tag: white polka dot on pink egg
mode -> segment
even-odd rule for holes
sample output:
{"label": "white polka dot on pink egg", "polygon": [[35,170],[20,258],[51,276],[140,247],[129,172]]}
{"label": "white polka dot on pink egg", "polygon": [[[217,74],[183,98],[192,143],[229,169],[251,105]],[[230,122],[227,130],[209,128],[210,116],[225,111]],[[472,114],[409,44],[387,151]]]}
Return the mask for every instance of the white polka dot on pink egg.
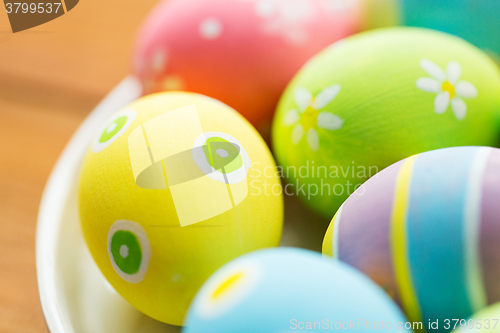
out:
{"label": "white polka dot on pink egg", "polygon": [[217,38],[222,32],[223,26],[220,20],[219,20],[215,18],[208,18],[201,21],[200,26],[200,35],[204,38],[210,40]]}

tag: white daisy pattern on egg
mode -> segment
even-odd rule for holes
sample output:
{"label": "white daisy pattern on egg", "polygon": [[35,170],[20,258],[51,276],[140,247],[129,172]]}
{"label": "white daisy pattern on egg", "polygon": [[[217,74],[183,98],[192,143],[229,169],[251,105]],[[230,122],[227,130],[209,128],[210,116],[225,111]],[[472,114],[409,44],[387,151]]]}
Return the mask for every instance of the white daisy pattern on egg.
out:
{"label": "white daisy pattern on egg", "polygon": [[264,33],[273,36],[280,36],[288,43],[297,47],[305,45],[309,41],[310,37],[307,32],[306,25],[315,19],[314,18],[318,14],[309,0],[245,0],[253,3],[254,10],[254,14],[262,20],[263,20],[261,28]]}
{"label": "white daisy pattern on egg", "polygon": [[463,99],[469,99],[476,98],[478,94],[476,87],[471,83],[460,79],[462,72],[460,64],[454,61],[447,63],[446,72],[436,64],[430,60],[426,59],[422,59],[420,65],[431,77],[425,77],[419,78],[416,82],[417,87],[423,91],[436,94],[434,102],[434,109],[437,114],[443,114],[451,106],[453,112],[458,120],[463,120],[467,112],[467,105]]}
{"label": "white daisy pattern on egg", "polygon": [[312,151],[318,151],[320,143],[318,128],[325,130],[332,131],[340,129],[344,122],[341,118],[331,112],[321,111],[334,100],[341,90],[339,83],[325,88],[314,97],[306,88],[300,87],[295,91],[294,98],[297,109],[293,109],[287,112],[284,117],[284,126],[294,126],[292,130],[292,143],[295,145],[299,144],[305,135],[308,145]]}

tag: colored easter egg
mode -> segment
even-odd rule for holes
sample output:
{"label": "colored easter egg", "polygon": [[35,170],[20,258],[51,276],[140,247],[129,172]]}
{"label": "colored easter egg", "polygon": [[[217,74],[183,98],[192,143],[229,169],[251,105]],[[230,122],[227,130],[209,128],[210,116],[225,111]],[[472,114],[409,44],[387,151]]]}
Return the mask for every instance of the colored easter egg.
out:
{"label": "colored easter egg", "polygon": [[216,333],[225,332],[258,333],[292,332],[296,330],[325,330],[357,328],[361,330],[378,329],[389,329],[393,331],[402,331],[406,321],[398,308],[382,290],[366,277],[343,263],[326,258],[315,252],[299,249],[285,248],[258,251],[245,255],[231,262],[220,269],[207,280],[196,296],[191,306],[186,320],[184,333]]}
{"label": "colored easter egg", "polygon": [[355,32],[359,24],[361,8],[358,1],[348,0],[167,0],[160,3],[146,20],[137,37],[133,58],[133,71],[143,84],[145,94],[161,91],[180,90],[196,92],[218,99],[239,111],[260,131],[269,134],[272,116],[280,96],[289,81],[300,67],[312,56],[328,45]]}
{"label": "colored easter egg", "polygon": [[459,36],[485,51],[500,64],[500,37],[497,33],[500,29],[500,22],[498,18],[500,14],[500,2],[496,0],[442,0],[438,1],[432,0],[362,0],[362,29],[370,29],[389,26],[402,25],[433,29]]}
{"label": "colored easter egg", "polygon": [[427,323],[439,321],[438,331],[445,332],[453,329],[446,325],[446,320],[465,319],[487,305],[500,301],[500,286],[498,282],[500,265],[500,149],[487,147],[455,147],[431,151],[410,157],[390,166],[369,180],[348,198],[333,218],[323,241],[323,252],[349,264],[366,274],[393,296],[402,307],[410,320]]}
{"label": "colored easter egg", "polygon": [[278,245],[282,231],[283,207],[281,194],[263,191],[265,184],[279,184],[279,178],[271,171],[276,169],[275,163],[264,141],[253,127],[238,113],[219,101],[193,93],[171,92],[151,95],[135,101],[111,117],[98,132],[84,161],[78,192],[81,225],[87,245],[100,270],[115,289],[136,308],[155,319],[171,324],[181,325],[187,309],[198,288],[216,269],[238,256],[254,250]]}
{"label": "colored easter egg", "polygon": [[450,321],[450,325],[454,330],[453,332],[457,333],[488,332],[500,332],[500,303],[496,303],[483,309],[473,315],[473,316],[466,320],[458,321]]}
{"label": "colored easter egg", "polygon": [[500,59],[500,20],[500,2],[497,0],[442,0],[438,1],[432,0],[398,0],[398,9],[400,17],[400,23],[405,25],[435,29],[456,35],[461,37],[480,48],[492,54],[498,59]]}
{"label": "colored easter egg", "polygon": [[416,28],[390,28],[357,34],[327,48],[304,66],[287,88],[279,104],[273,126],[273,140],[275,156],[291,186],[286,194],[297,195],[312,208],[330,219],[344,200],[367,179],[384,168],[406,157],[425,151],[453,146],[470,145],[496,145],[500,130],[500,71],[491,59],[483,52],[459,38],[439,32]]}

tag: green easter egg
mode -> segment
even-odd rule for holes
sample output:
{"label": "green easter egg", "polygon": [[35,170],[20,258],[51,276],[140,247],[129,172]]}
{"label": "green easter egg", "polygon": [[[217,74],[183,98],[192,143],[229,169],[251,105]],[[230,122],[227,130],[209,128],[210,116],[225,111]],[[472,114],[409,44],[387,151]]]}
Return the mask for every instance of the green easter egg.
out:
{"label": "green easter egg", "polygon": [[498,140],[500,125],[500,71],[493,61],[482,51],[461,39],[441,32],[416,28],[389,28],[359,34],[333,44],[310,60],[299,72],[286,89],[279,103],[273,126],[273,143],[276,156],[284,175],[292,186],[285,189],[288,195],[298,195],[313,209],[329,219],[351,193],[371,176],[386,167],[406,157],[426,151],[445,147],[471,145],[495,146]]}

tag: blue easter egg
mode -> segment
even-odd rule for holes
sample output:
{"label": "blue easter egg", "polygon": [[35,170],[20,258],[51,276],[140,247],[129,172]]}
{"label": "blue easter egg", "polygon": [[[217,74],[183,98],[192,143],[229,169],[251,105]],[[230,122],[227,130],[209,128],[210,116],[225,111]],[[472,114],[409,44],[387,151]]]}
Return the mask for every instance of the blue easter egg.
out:
{"label": "blue easter egg", "polygon": [[324,257],[317,253],[305,250],[288,248],[280,248],[257,251],[234,260],[220,269],[208,279],[198,293],[190,307],[185,324],[184,333],[205,333],[236,332],[262,333],[291,332],[298,330],[331,329],[390,329],[394,331],[403,331],[406,320],[398,308],[384,292],[370,280],[359,272],[340,262]]}

